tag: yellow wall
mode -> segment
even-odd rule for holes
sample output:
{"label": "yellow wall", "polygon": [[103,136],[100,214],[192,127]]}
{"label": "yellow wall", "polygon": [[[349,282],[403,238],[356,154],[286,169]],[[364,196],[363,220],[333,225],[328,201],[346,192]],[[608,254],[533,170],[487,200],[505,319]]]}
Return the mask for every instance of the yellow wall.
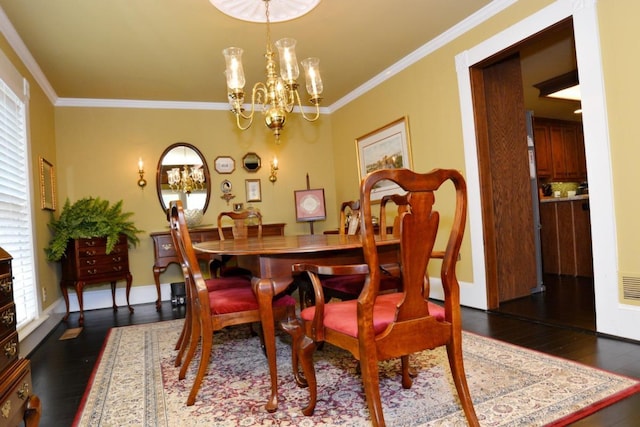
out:
{"label": "yellow wall", "polygon": [[631,274],[640,278],[640,252],[637,247],[640,240],[640,227],[638,223],[638,212],[640,212],[640,169],[637,164],[640,157],[640,145],[635,127],[638,121],[640,90],[637,84],[637,72],[640,67],[640,61],[634,48],[639,36],[636,17],[640,14],[640,4],[632,0],[599,0],[598,7],[601,43],[607,102],[609,131],[613,171],[615,210],[615,217],[617,228],[619,271],[624,274]]}
{"label": "yellow wall", "polygon": [[[155,171],[162,152],[174,142],[187,142],[196,146],[204,155],[212,174],[212,198],[202,224],[215,225],[218,212],[232,209],[232,202],[245,202],[245,179],[261,179],[262,201],[249,204],[261,210],[265,222],[286,222],[286,234],[308,234],[308,224],[296,223],[293,198],[293,191],[306,188],[306,172],[310,177],[311,186],[325,188],[327,206],[335,206],[333,167],[333,157],[330,147],[330,119],[322,116],[318,122],[300,123],[300,118],[292,117],[285,127],[280,145],[275,145],[273,137],[260,120],[260,115],[250,130],[243,132],[237,130],[231,113],[226,111],[200,111],[145,109],[93,108],[57,108],[56,115],[57,164],[59,195],[62,204],[67,197],[72,201],[88,196],[99,197],[114,202],[123,199],[123,211],[134,212],[133,220],[138,228],[145,230],[139,246],[130,250],[130,262],[134,285],[152,285],[153,244],[149,232],[167,230],[167,223],[156,194]],[[220,175],[213,170],[213,161],[218,156],[232,156],[236,162],[236,170],[231,174]],[[248,152],[256,152],[262,159],[262,168],[256,173],[248,173],[241,167],[241,158]],[[228,206],[221,198],[220,183],[226,179],[231,180],[235,197]],[[148,186],[142,190],[137,187],[137,163],[140,156],[144,161]],[[267,180],[270,172],[269,163],[275,154],[278,158],[279,168],[277,182],[273,184]],[[177,282],[179,271],[173,264],[161,278],[162,283]],[[327,226],[336,227],[335,212],[330,221],[317,223],[316,231],[320,232]]]}

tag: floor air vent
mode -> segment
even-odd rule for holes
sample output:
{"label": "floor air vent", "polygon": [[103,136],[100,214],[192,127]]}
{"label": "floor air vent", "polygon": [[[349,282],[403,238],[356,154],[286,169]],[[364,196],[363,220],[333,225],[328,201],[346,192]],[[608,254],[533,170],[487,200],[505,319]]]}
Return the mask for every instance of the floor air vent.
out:
{"label": "floor air vent", "polygon": [[622,287],[623,299],[625,302],[637,305],[640,305],[640,274],[623,274],[621,277],[622,283]]}

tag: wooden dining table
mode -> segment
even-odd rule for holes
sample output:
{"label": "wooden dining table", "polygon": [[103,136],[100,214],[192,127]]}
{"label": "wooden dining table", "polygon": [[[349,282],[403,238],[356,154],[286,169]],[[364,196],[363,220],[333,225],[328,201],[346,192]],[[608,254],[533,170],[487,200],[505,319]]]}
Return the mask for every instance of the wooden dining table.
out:
{"label": "wooden dining table", "polygon": [[[196,251],[220,255],[235,255],[239,266],[250,269],[258,282],[254,287],[258,301],[265,346],[269,367],[271,383],[271,394],[266,406],[267,411],[272,412],[278,408],[277,367],[275,341],[275,331],[272,304],[273,297],[285,291],[293,281],[291,265],[308,261],[320,265],[355,264],[364,262],[361,239],[360,235],[321,234],[323,235],[312,235],[271,236],[260,238],[237,239],[200,242],[193,245]],[[390,237],[377,240],[381,259],[398,260],[399,242],[397,238]]]}

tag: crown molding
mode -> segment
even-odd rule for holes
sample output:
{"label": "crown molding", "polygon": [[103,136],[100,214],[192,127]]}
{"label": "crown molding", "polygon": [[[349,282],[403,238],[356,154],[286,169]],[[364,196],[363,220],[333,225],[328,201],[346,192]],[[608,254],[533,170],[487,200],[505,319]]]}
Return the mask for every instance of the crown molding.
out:
{"label": "crown molding", "polygon": [[518,1],[519,0],[493,0],[491,3],[452,27],[432,40],[428,42],[351,92],[328,107],[332,113],[346,105],[400,72],[479,25],[489,19]]}
{"label": "crown molding", "polygon": [[49,99],[54,106],[58,98],[53,88],[26,46],[9,20],[1,6],[0,8],[0,30],[7,40],[10,45]]}

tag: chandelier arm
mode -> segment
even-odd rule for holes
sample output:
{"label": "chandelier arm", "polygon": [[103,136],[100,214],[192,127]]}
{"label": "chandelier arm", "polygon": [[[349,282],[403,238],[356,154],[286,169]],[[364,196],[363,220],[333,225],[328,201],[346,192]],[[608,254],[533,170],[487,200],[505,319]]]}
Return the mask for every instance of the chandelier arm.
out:
{"label": "chandelier arm", "polygon": [[[238,128],[243,131],[249,129],[249,127],[251,127],[253,120],[253,114],[252,114],[248,117],[240,113],[236,113],[236,123]],[[246,126],[242,126],[241,119],[246,119],[244,120],[248,121]]]}
{"label": "chandelier arm", "polygon": [[[242,108],[237,109],[235,112],[236,118],[236,122],[239,129],[243,131],[248,129],[252,124],[254,117],[255,111],[255,107],[256,103],[260,103],[260,101],[256,102],[256,94],[262,92],[263,94],[266,93],[266,89],[263,83],[258,82],[253,85],[251,100],[251,108],[249,114],[244,114]],[[241,118],[248,122],[245,127],[241,125]]]}
{"label": "chandelier arm", "polygon": [[300,96],[298,90],[294,91],[297,102],[298,107],[300,108],[300,112],[303,118],[307,121],[311,122],[315,121],[319,118],[320,114],[319,103],[314,103],[316,108],[316,111],[314,116],[313,117],[305,115],[304,110],[301,101]]}

